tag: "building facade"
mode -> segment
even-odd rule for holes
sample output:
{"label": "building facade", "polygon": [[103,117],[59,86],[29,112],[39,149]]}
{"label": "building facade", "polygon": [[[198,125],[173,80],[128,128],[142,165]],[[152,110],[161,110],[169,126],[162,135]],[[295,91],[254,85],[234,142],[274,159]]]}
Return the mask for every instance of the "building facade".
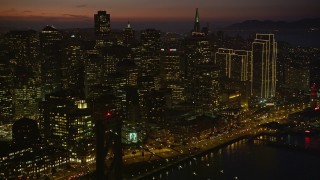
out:
{"label": "building facade", "polygon": [[253,96],[265,99],[271,98],[275,97],[276,91],[276,73],[277,51],[277,42],[275,41],[274,34],[256,34],[256,37],[252,45],[253,58],[252,65],[252,84]]}

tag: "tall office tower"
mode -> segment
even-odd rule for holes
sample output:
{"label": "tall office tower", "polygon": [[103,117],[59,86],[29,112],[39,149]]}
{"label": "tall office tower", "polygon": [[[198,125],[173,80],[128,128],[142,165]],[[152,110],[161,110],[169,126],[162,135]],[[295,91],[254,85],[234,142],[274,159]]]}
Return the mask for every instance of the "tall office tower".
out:
{"label": "tall office tower", "polygon": [[136,86],[137,84],[138,72],[138,68],[136,64],[135,64],[133,60],[125,59],[123,59],[123,60],[117,63],[116,67],[116,71],[123,74],[125,77],[126,81],[126,85],[129,86]]}
{"label": "tall office tower", "polygon": [[201,28],[200,27],[200,22],[199,17],[198,8],[196,8],[196,12],[195,16],[194,27],[193,31],[196,32],[200,32]]}
{"label": "tall office tower", "polygon": [[181,50],[179,50],[174,48],[171,48],[167,49],[161,49],[160,73],[161,80],[161,84],[163,88],[171,89],[172,97],[172,103],[174,104],[178,104],[184,101],[185,100],[184,91],[184,86],[182,85],[183,81],[182,60],[181,54]]}
{"label": "tall office tower", "polygon": [[104,49],[109,46],[111,46],[115,43],[115,39],[112,37],[110,35],[111,28],[110,27],[110,14],[107,14],[106,11],[98,11],[97,14],[94,14],[94,19],[95,37],[95,49],[100,49],[98,50]]}
{"label": "tall office tower", "polygon": [[108,80],[110,75],[116,72],[117,69],[116,69],[118,62],[119,62],[124,59],[127,59],[129,54],[129,48],[123,46],[113,45],[100,51],[103,59],[101,68],[102,68],[101,80],[101,84],[104,86],[108,86]]}
{"label": "tall office tower", "polygon": [[182,76],[181,65],[181,58],[179,50],[172,48],[168,49],[161,49],[161,53],[160,60],[161,58],[160,65],[160,73],[162,80],[162,82],[173,82],[181,80]]}
{"label": "tall office tower", "polygon": [[252,65],[252,84],[253,96],[266,99],[274,97],[276,92],[276,73],[277,51],[277,43],[274,38],[274,34],[256,34],[256,37],[252,45],[253,58]]}
{"label": "tall office tower", "polygon": [[14,112],[14,119],[19,119],[25,117],[36,119],[38,118],[39,112],[38,104],[41,100],[41,87],[38,83],[34,77],[31,67],[16,66],[14,72],[15,77],[14,82],[13,94]]}
{"label": "tall office tower", "polygon": [[201,114],[208,114],[212,113],[218,109],[219,105],[220,87],[218,79],[219,75],[219,68],[216,66],[212,64],[207,63],[205,64],[196,65],[195,68],[196,69],[194,77],[194,96],[195,96],[193,105],[194,107],[195,112]]}
{"label": "tall office tower", "polygon": [[252,51],[240,50],[227,49],[223,48],[219,48],[215,55],[215,62],[221,72],[221,77],[220,81],[222,97],[221,100],[221,108],[241,108],[239,107],[248,108],[248,99],[251,94],[251,88],[252,84],[251,82],[252,76],[251,78],[252,70],[251,66],[252,64]]}
{"label": "tall office tower", "polygon": [[222,75],[237,81],[250,81],[251,83],[251,74],[252,51],[240,50],[227,49],[223,48],[219,48],[217,53],[216,51],[215,56],[215,62],[219,67],[222,73]]}
{"label": "tall office tower", "polygon": [[204,37],[188,37],[189,38],[186,38],[184,44],[185,42],[186,62],[186,67],[187,65],[186,73],[188,74],[192,73],[192,69],[194,65],[206,63],[213,63],[214,61],[214,59],[212,57],[212,53],[210,44],[208,39]]}
{"label": "tall office tower", "polygon": [[39,57],[38,59],[39,51],[39,36],[37,32],[32,30],[26,31],[11,31],[5,35],[5,41],[9,50],[12,54],[10,60],[12,67],[14,78],[12,90],[14,109],[14,119],[18,119],[23,117],[36,118],[37,116],[38,107],[37,105],[41,98],[37,95],[41,95],[40,68]]}
{"label": "tall office tower", "polygon": [[[102,55],[103,59],[103,69],[104,67],[103,76],[103,80],[104,82],[108,75],[116,72],[116,64],[120,61],[120,57],[115,53],[117,47],[109,47],[108,49],[103,51],[101,55]],[[102,83],[104,83],[103,81]]]}
{"label": "tall office tower", "polygon": [[[12,91],[13,87],[13,81],[14,77],[11,69],[9,65],[1,61],[0,66],[0,124],[4,124],[12,122],[13,118],[14,111],[13,107],[13,95]],[[1,59],[5,59],[1,53],[0,57]]]}
{"label": "tall office tower", "polygon": [[36,31],[32,30],[29,30],[25,31],[12,31],[8,32],[5,36],[5,40],[7,44],[8,47],[12,53],[13,54],[12,61],[16,64],[20,66],[28,67],[32,68],[32,71],[38,75],[37,73],[40,73],[40,65],[38,61],[39,49],[39,35]]}
{"label": "tall office tower", "polygon": [[127,27],[123,29],[123,45],[126,46],[131,46],[135,41],[135,31],[131,26],[130,22],[128,22]]}
{"label": "tall office tower", "polygon": [[126,118],[126,111],[125,113],[126,105],[126,93],[125,89],[126,85],[127,82],[126,77],[123,73],[115,72],[108,75],[104,86],[107,86],[111,87],[112,95],[116,96],[115,97],[115,101],[114,104],[118,110],[119,116],[121,118],[127,119]]}
{"label": "tall office tower", "polygon": [[85,60],[84,64],[84,79],[85,93],[85,97],[90,99],[94,97],[92,93],[93,92],[92,89],[93,87],[99,84],[101,84],[101,77],[102,71],[103,69],[101,68],[103,59],[102,58],[97,50],[90,50],[92,51],[87,51]]}
{"label": "tall office tower", "polygon": [[94,22],[95,32],[96,36],[100,37],[104,37],[109,35],[110,33],[110,14],[107,14],[106,11],[98,11],[97,14],[94,14]]}
{"label": "tall office tower", "polygon": [[159,30],[151,29],[147,29],[141,32],[141,65],[141,71],[142,71],[148,75],[154,75],[152,76],[158,75],[159,71],[159,67],[160,57],[159,53],[160,51],[160,40],[161,34]]}
{"label": "tall office tower", "polygon": [[251,81],[251,69],[252,55],[252,51],[240,50],[235,50],[232,58],[231,67],[232,67],[231,72],[231,78],[240,81]]}
{"label": "tall office tower", "polygon": [[196,12],[194,22],[194,27],[192,31],[192,36],[203,36],[205,35],[202,31],[201,33],[200,21],[199,17],[198,8],[196,8]]}
{"label": "tall office tower", "polygon": [[185,101],[185,96],[184,75],[184,66],[183,59],[184,61],[183,50],[184,52],[183,45],[183,36],[177,33],[171,33],[169,32],[164,35],[162,39],[161,49],[160,56],[160,67],[161,87],[171,91],[172,105],[176,105]]}
{"label": "tall office tower", "polygon": [[41,74],[43,97],[47,94],[60,90],[61,86],[61,79],[62,49],[61,45],[62,41],[62,33],[58,31],[58,30],[51,26],[47,26],[41,31],[40,36],[40,48]]}
{"label": "tall office tower", "polygon": [[231,74],[231,63],[232,55],[234,54],[234,50],[232,49],[219,48],[217,52],[215,54],[215,63],[217,64],[221,71],[221,76],[225,76],[230,78]]}
{"label": "tall office tower", "polygon": [[145,107],[147,111],[146,116],[147,122],[150,123],[155,124],[153,125],[159,126],[159,122],[160,124],[164,119],[164,114],[166,106],[166,100],[165,93],[164,91],[152,90],[146,96],[144,107]]}
{"label": "tall office tower", "polygon": [[184,65],[185,69],[186,91],[186,101],[190,103],[194,102],[195,98],[195,89],[194,91],[195,86],[195,84],[194,86],[196,80],[195,75],[197,73],[196,66],[200,64],[211,63],[213,63],[212,53],[210,50],[210,46],[209,41],[207,38],[203,37],[197,37],[193,36],[185,39],[185,50],[184,48],[185,54],[185,60]]}
{"label": "tall office tower", "polygon": [[85,52],[83,48],[83,45],[82,40],[80,36],[76,34],[72,34],[72,35],[66,38],[63,48],[63,52],[62,73],[62,87],[65,89],[74,89],[83,90],[84,86],[84,64]]}
{"label": "tall office tower", "polygon": [[93,132],[94,124],[92,115],[92,111],[89,107],[87,101],[80,94],[69,91],[62,91],[46,95],[45,101],[40,102],[40,129],[45,138],[56,147],[60,147],[69,150],[70,154],[71,154],[70,159],[71,162],[80,163],[86,163],[94,160],[94,136]]}
{"label": "tall office tower", "polygon": [[12,65],[10,59],[10,50],[6,44],[2,41],[0,41],[0,60],[1,58],[0,67],[0,124],[3,124],[12,123],[14,110],[13,107],[13,92],[12,94],[13,86],[13,80],[14,78],[12,68],[13,70]]}
{"label": "tall office tower", "polygon": [[147,97],[150,92],[155,89],[154,77],[152,76],[139,76],[137,80],[138,93],[139,97],[139,103],[140,107],[141,119],[144,121],[142,122],[147,122],[148,112],[148,107],[146,107],[146,103]]}

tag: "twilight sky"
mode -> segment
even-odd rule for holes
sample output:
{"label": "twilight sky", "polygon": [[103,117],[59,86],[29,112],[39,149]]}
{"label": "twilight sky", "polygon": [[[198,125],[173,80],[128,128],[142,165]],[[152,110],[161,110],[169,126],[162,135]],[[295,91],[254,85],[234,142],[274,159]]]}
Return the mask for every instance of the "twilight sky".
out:
{"label": "twilight sky", "polygon": [[0,27],[36,28],[41,28],[47,24],[54,25],[58,28],[75,27],[93,27],[93,14],[100,10],[105,10],[111,14],[111,24],[112,28],[122,28],[127,20],[131,21],[133,26],[136,24],[137,29],[141,28],[145,28],[149,26],[166,30],[164,26],[182,25],[188,23],[191,29],[195,12],[195,8],[199,8],[200,20],[203,26],[208,23],[214,26],[254,19],[265,20],[285,20],[292,21],[310,17],[319,17],[320,7],[320,0],[112,0],[17,0],[0,0]]}

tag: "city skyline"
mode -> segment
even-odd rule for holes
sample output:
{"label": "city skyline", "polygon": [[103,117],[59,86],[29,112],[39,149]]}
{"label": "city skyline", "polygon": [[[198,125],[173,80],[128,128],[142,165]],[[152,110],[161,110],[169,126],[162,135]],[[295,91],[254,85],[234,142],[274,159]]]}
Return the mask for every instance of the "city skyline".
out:
{"label": "city skyline", "polygon": [[[256,34],[247,38],[230,35],[228,30],[208,26],[200,7],[189,11],[190,17],[184,30],[185,34],[166,31],[166,26],[154,20],[158,27],[152,26],[146,21],[143,31],[131,21],[122,23],[120,31],[113,19],[113,11],[107,9],[94,11],[89,19],[92,23],[89,29],[65,29],[52,21],[46,21],[47,25],[41,25],[41,31],[27,29],[21,30],[13,29],[0,35],[0,179],[140,179],[184,179],[210,177],[231,177],[245,179],[283,179],[283,177],[303,179],[313,179],[318,176],[316,161],[313,155],[320,152],[319,140],[320,124],[320,63],[320,48],[313,46],[304,47],[285,41],[281,41],[281,37],[293,35],[296,40],[309,41],[307,35],[318,42],[320,32],[316,21],[311,20],[305,23],[279,23],[276,30],[269,26],[258,26],[255,20],[241,24],[253,24],[253,29],[249,32],[241,28],[240,32]],[[293,158],[296,163],[294,168],[280,163],[292,162]],[[70,20],[66,23],[75,28],[80,28]],[[170,21],[175,28],[180,27],[179,22]],[[296,149],[298,153],[289,158],[280,159],[294,153]],[[297,144],[294,136],[303,141]],[[283,154],[274,153],[279,148]],[[248,156],[241,155],[241,148]],[[270,153],[264,151],[261,147],[269,149]],[[238,157],[245,159],[242,163]],[[228,157],[222,156],[224,151]],[[237,167],[225,163],[239,165]]]}
{"label": "city skyline", "polygon": [[279,2],[273,0],[266,2],[247,0],[240,2],[234,2],[231,0],[224,1],[218,0],[213,2],[207,0],[199,2],[187,0],[187,2],[173,1],[154,1],[150,2],[142,0],[134,1],[123,0],[115,2],[104,2],[96,0],[90,2],[82,0],[77,2],[73,1],[64,2],[62,7],[62,1],[39,1],[33,0],[26,2],[18,0],[11,1],[5,0],[0,8],[0,27],[33,28],[38,29],[46,25],[53,25],[59,28],[65,28],[76,27],[80,28],[89,27],[93,27],[92,14],[98,10],[106,10],[111,16],[112,28],[123,28],[128,20],[138,29],[143,29],[149,26],[153,26],[171,30],[186,28],[192,23],[194,10],[199,7],[200,18],[202,27],[208,23],[212,26],[223,26],[242,21],[255,19],[264,20],[289,21],[293,21],[305,18],[312,18],[319,17],[316,6],[320,3],[314,0],[303,2],[297,0],[291,1],[286,0]]}

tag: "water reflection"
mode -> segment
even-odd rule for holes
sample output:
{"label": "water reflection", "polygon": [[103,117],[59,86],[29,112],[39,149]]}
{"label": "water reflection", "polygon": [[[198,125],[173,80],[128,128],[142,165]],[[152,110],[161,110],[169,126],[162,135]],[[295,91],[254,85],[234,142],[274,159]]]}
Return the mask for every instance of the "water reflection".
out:
{"label": "water reflection", "polygon": [[[153,176],[162,179],[226,179],[304,179],[317,179],[318,175],[318,163],[320,160],[320,156],[316,157],[310,154],[292,151],[282,148],[278,148],[264,145],[262,140],[267,138],[271,141],[276,142],[290,143],[295,142],[303,146],[308,147],[314,142],[319,142],[319,139],[313,139],[306,136],[286,135],[282,137],[271,137],[263,136],[254,141],[254,143],[250,143],[246,140],[242,140],[234,143],[222,148],[212,151],[197,158],[195,157],[190,159],[186,162],[179,165],[171,169],[172,174],[167,171]],[[165,172],[165,176],[161,174]]]}
{"label": "water reflection", "polygon": [[310,144],[310,140],[311,141],[309,136],[305,136],[305,148],[309,148]]}

